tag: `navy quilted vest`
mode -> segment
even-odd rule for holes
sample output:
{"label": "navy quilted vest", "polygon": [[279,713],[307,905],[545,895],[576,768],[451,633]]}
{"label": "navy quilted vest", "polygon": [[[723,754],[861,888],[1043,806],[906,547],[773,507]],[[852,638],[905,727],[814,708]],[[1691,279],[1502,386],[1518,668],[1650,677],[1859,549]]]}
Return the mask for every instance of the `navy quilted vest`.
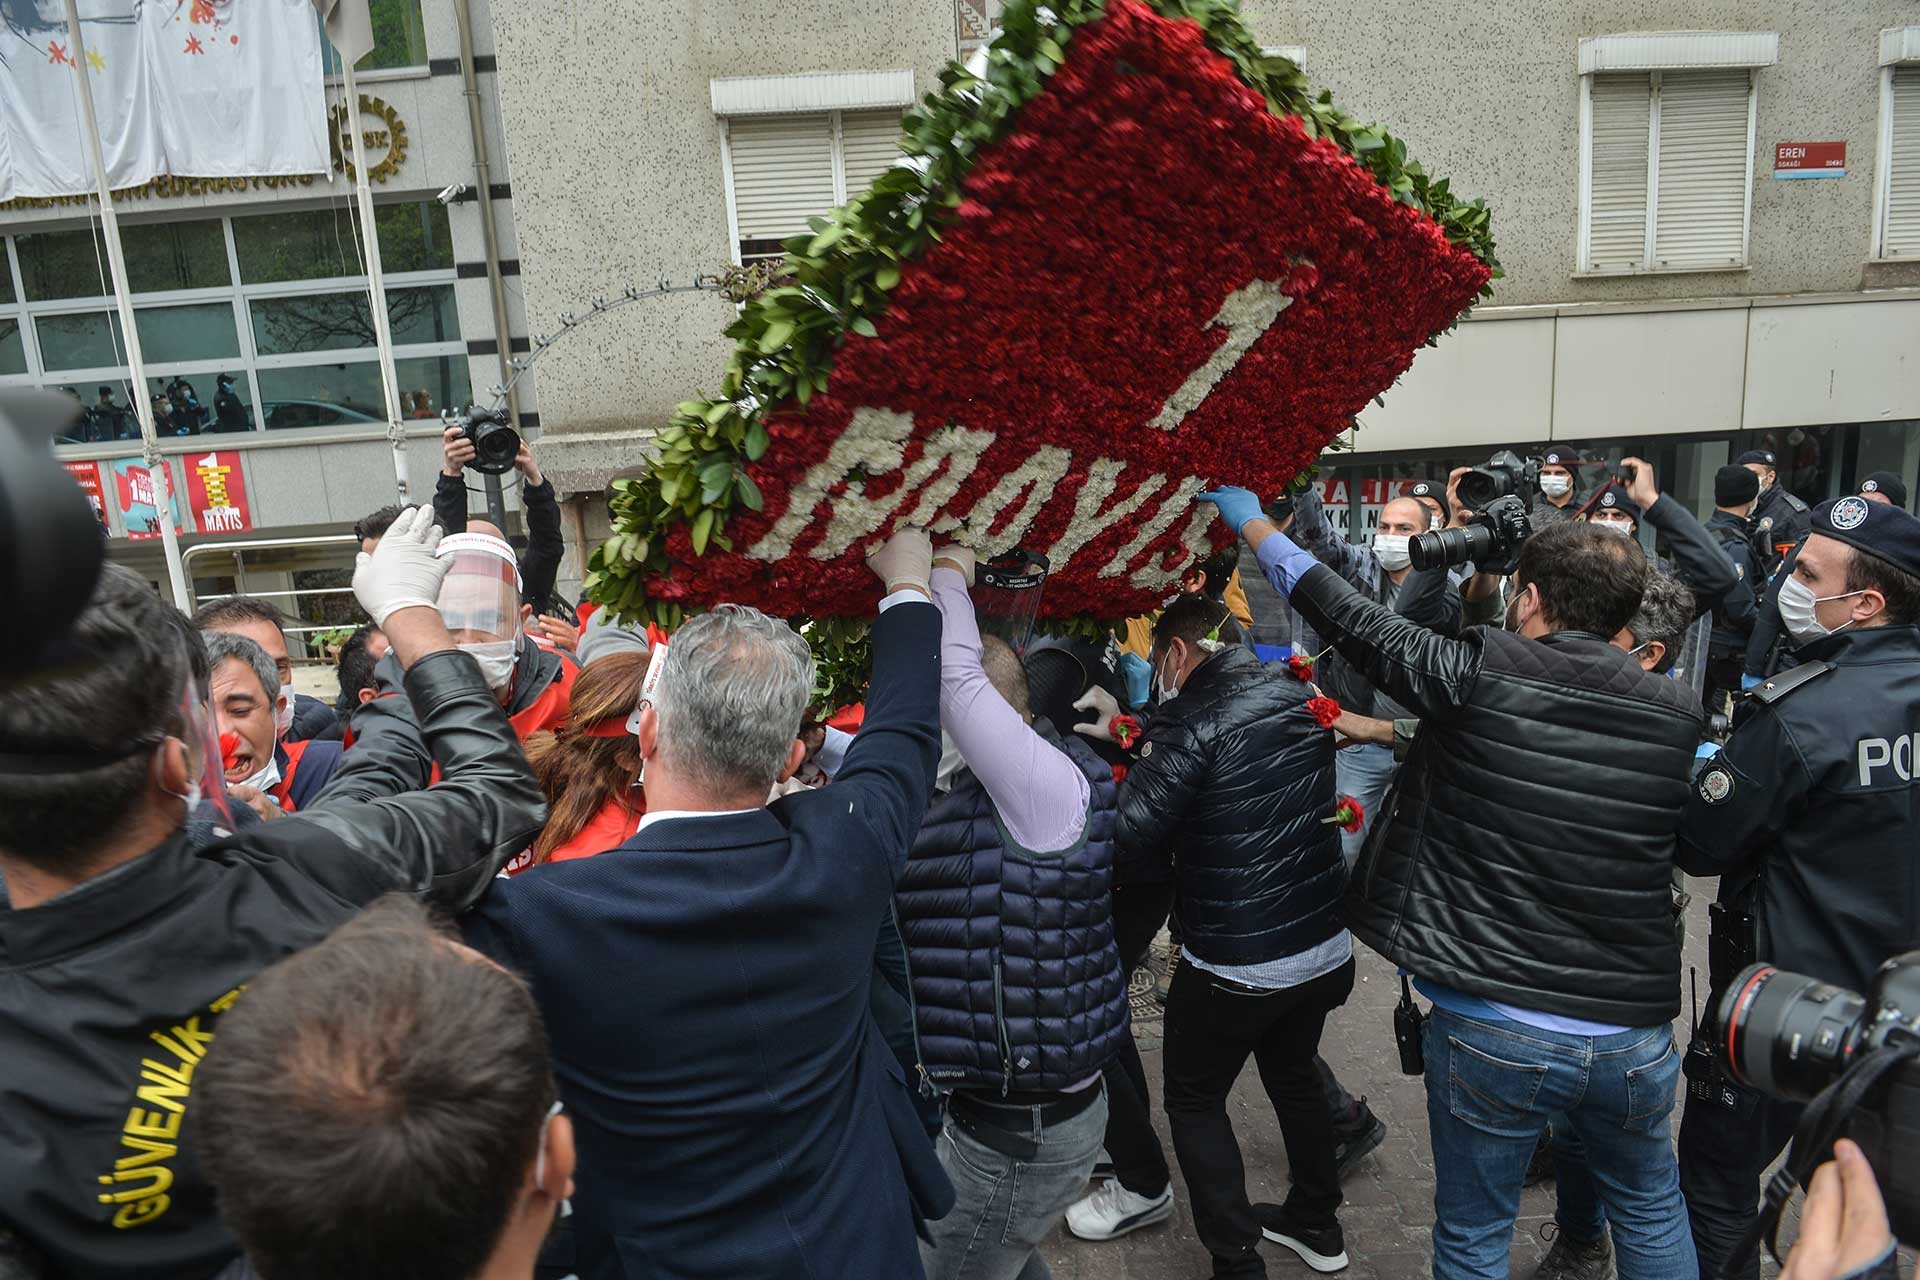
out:
{"label": "navy quilted vest", "polygon": [[1085,835],[1077,846],[1064,852],[1034,853],[1013,845],[983,787],[963,770],[950,793],[936,799],[923,822],[896,890],[896,912],[912,970],[919,1058],[931,1081],[945,1089],[1059,1091],[1100,1071],[1130,1034],[1126,982],[1113,934],[1111,899],[1117,790],[1109,767],[1081,742],[1052,735],[1041,721],[1037,727],[1081,768],[1090,781],[1091,805]]}

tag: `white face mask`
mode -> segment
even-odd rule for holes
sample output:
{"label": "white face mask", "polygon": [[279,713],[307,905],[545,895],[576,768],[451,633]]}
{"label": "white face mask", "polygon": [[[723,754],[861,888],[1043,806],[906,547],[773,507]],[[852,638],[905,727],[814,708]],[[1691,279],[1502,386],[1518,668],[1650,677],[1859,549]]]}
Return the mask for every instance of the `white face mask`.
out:
{"label": "white face mask", "polygon": [[281,777],[276,758],[270,756],[265,765],[238,785],[243,785],[255,788],[264,793],[269,791],[281,781]]}
{"label": "white face mask", "polygon": [[496,691],[507,688],[513,677],[517,653],[517,641],[511,640],[463,643],[457,647],[475,659],[489,688]]}
{"label": "white face mask", "polygon": [[1567,495],[1572,490],[1572,482],[1570,477],[1554,475],[1543,475],[1540,479],[1539,483],[1542,493],[1550,497],[1557,497]]}
{"label": "white face mask", "polygon": [[1373,539],[1372,549],[1377,560],[1386,571],[1393,572],[1409,567],[1411,562],[1409,547],[1411,539],[1407,536],[1376,533]]}
{"label": "white face mask", "polygon": [[1162,667],[1156,675],[1155,683],[1158,695],[1157,699],[1158,703],[1163,705],[1172,701],[1178,696],[1179,691],[1177,687],[1170,684],[1167,678],[1166,661],[1163,660]]}
{"label": "white face mask", "polygon": [[276,713],[275,730],[277,741],[285,741],[291,728],[295,712],[295,690],[291,683],[281,685],[279,693],[282,704]]}
{"label": "white face mask", "polygon": [[1812,589],[1796,576],[1789,576],[1781,585],[1778,594],[1778,603],[1783,624],[1797,645],[1802,645],[1835,634],[1853,624],[1851,619],[1838,628],[1829,628],[1816,617],[1816,604],[1862,594],[1861,590],[1824,597],[1816,597]]}
{"label": "white face mask", "polygon": [[1590,522],[1604,531],[1624,537],[1632,537],[1635,531],[1635,526],[1629,521],[1594,520]]}

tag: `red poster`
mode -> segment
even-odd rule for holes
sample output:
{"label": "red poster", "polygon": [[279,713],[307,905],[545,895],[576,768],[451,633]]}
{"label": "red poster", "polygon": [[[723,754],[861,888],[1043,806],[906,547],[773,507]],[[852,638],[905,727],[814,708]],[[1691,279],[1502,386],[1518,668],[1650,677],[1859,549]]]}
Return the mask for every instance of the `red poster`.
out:
{"label": "red poster", "polygon": [[74,479],[86,496],[93,514],[103,531],[107,528],[104,504],[104,488],[98,461],[87,461],[63,460],[62,465]]}
{"label": "red poster", "polygon": [[186,474],[188,502],[196,532],[204,534],[228,534],[248,531],[252,527],[241,469],[241,454],[237,451],[216,451],[203,455],[190,453],[182,459]]}

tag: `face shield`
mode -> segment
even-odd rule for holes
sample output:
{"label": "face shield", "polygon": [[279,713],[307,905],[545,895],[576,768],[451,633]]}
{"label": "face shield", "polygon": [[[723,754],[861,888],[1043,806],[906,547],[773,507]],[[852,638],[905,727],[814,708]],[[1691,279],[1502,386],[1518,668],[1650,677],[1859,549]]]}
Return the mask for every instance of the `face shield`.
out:
{"label": "face shield", "polygon": [[971,592],[979,628],[983,635],[993,635],[1005,641],[1016,653],[1023,652],[1031,640],[1050,564],[1046,555],[1016,549],[976,567],[976,583]]}
{"label": "face shield", "polygon": [[514,552],[507,542],[487,534],[462,533],[443,538],[436,556],[453,562],[439,592],[438,607],[448,630],[458,645],[512,642],[520,626],[521,583]]}
{"label": "face shield", "polygon": [[214,823],[231,829],[233,818],[226,790],[223,757],[212,709],[190,677],[182,690],[178,707],[178,735],[185,748],[190,790],[182,798],[189,802],[188,822],[192,823],[210,816]]}

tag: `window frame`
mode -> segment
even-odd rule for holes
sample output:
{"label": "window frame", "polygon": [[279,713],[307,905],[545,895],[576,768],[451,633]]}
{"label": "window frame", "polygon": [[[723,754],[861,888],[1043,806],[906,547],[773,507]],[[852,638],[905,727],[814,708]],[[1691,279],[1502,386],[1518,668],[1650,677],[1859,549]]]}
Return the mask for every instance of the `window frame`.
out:
{"label": "window frame", "polygon": [[1893,61],[1881,64],[1878,87],[1879,110],[1877,123],[1870,237],[1868,262],[1879,264],[1911,264],[1920,261],[1920,252],[1896,255],[1888,255],[1886,244],[1892,195],[1895,102],[1894,79],[1901,69],[1920,77],[1920,62]]}
{"label": "window frame", "polygon": [[[375,346],[262,356],[254,339],[251,305],[255,300],[328,294],[368,294],[366,276],[339,276],[256,284],[242,283],[233,223],[235,218],[302,211],[298,209],[246,208],[217,213],[226,247],[228,285],[134,293],[132,300],[136,312],[162,306],[227,302],[232,307],[239,354],[229,358],[147,363],[146,377],[214,377],[223,372],[244,373],[253,426],[247,431],[219,435],[223,449],[305,436],[304,432],[283,431],[268,437],[266,401],[262,398],[259,373],[283,369],[366,363],[379,360]],[[0,388],[73,386],[82,391],[82,403],[91,403],[90,388],[117,383],[125,395],[132,393],[131,374],[126,363],[48,371],[41,351],[35,322],[39,317],[117,311],[112,293],[29,303],[15,238],[66,227],[27,225],[0,234],[0,269],[7,271],[16,300],[0,304],[0,317],[19,320],[26,366],[24,373],[0,373]],[[384,280],[390,293],[399,289],[443,286],[457,290],[458,269],[454,266],[388,274]],[[466,361],[468,353],[464,328],[460,336],[443,342],[396,344],[393,359],[444,358]],[[327,438],[380,436],[385,432],[385,423],[311,429],[330,433]],[[56,445],[60,456],[97,454],[105,442]],[[385,205],[421,203],[431,196],[383,201]],[[117,442],[132,447],[138,440]]]}
{"label": "window frame", "polygon": [[[1751,271],[1751,230],[1757,146],[1757,83],[1754,66],[1735,68],[1675,67],[1589,71],[1579,75],[1579,164],[1575,278],[1598,279],[1671,274],[1735,273]],[[1661,104],[1662,74],[1716,69],[1740,69],[1747,77],[1747,143],[1741,231],[1741,255],[1738,264],[1657,266]],[[1646,75],[1649,79],[1647,178],[1644,238],[1640,264],[1627,268],[1594,268],[1592,257],[1593,172],[1594,148],[1592,93],[1595,74]]]}
{"label": "window frame", "polygon": [[[744,117],[754,119],[827,117],[830,131],[830,155],[835,204],[821,214],[846,204],[851,196],[847,188],[844,118],[847,114],[866,114],[895,110],[887,106],[859,106],[857,107],[785,112],[756,112]],[[720,153],[731,261],[736,266],[744,266],[744,256],[741,252],[740,222],[737,204],[733,155],[732,134],[734,121],[743,116],[729,115],[718,116],[720,127]],[[755,255],[756,262],[778,255]],[[904,118],[905,108],[900,108],[900,115]]]}
{"label": "window frame", "polygon": [[[430,52],[428,48],[425,0],[412,0],[419,14],[422,37],[423,61],[382,68],[355,69],[356,86],[388,82],[430,78],[432,74]],[[344,88],[345,79],[342,72],[325,72],[323,82],[327,89]],[[339,62],[337,51],[331,50],[322,24],[323,67],[331,53],[333,62]],[[316,22],[320,20],[316,10]]]}

